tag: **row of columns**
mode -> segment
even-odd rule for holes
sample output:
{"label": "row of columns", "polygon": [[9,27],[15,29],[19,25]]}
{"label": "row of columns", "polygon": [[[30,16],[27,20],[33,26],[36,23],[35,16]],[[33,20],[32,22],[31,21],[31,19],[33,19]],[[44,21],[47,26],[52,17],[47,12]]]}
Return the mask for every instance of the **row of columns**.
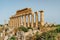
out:
{"label": "row of columns", "polygon": [[[10,23],[9,21],[10,25],[10,26],[14,26],[19,27],[19,26],[24,25],[26,28],[26,15],[22,15],[24,16],[17,17],[10,19]],[[43,26],[44,24],[44,12],[42,11],[40,11],[40,26]],[[34,13],[32,11],[31,17],[32,15],[31,26],[32,27],[34,27]],[[38,27],[38,12],[35,12],[36,16],[36,27]],[[27,22],[29,28],[30,26],[30,14],[28,14],[28,24]],[[22,18],[23,18],[23,19],[22,20]],[[23,20],[25,21],[22,21]],[[23,24],[23,23],[24,23],[25,24]]]}

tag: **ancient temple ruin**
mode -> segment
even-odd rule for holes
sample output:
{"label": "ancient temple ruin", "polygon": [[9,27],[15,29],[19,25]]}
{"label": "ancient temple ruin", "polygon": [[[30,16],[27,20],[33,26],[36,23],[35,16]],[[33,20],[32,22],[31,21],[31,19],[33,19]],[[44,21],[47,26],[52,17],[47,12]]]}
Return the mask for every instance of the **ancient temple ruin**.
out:
{"label": "ancient temple ruin", "polygon": [[[22,25],[25,27],[38,27],[39,24],[40,26],[39,27],[45,26],[44,25],[44,11],[43,10],[35,12],[33,12],[31,8],[24,8],[26,9],[18,10],[16,13],[16,14],[10,17],[9,24],[8,22],[9,27],[20,27]],[[40,24],[38,20],[38,15],[40,12]],[[36,13],[35,17],[36,16],[34,20],[34,13],[35,15]],[[28,20],[28,22],[26,22],[26,18]],[[35,20],[36,20],[35,24],[34,21]],[[28,18],[25,17],[27,16]],[[31,18],[30,16],[31,14]],[[31,23],[30,21],[31,19]],[[38,12],[39,12],[39,13],[38,14]]]}

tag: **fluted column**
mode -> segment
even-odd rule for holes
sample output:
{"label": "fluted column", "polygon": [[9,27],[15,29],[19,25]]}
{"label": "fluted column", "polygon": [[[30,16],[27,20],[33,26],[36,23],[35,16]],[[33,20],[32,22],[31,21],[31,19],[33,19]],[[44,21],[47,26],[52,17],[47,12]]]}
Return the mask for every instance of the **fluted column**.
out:
{"label": "fluted column", "polygon": [[18,28],[18,17],[16,17],[16,25]]}
{"label": "fluted column", "polygon": [[26,27],[26,15],[22,16],[24,17],[24,27]]}
{"label": "fluted column", "polygon": [[30,27],[30,15],[28,15],[28,27]]}
{"label": "fluted column", "polygon": [[21,16],[21,25],[23,25],[23,16]]}
{"label": "fluted column", "polygon": [[15,22],[15,28],[16,26],[16,18],[14,18]]}
{"label": "fluted column", "polygon": [[33,28],[34,24],[34,13],[32,11],[32,21],[31,25]]}
{"label": "fluted column", "polygon": [[35,12],[36,16],[36,27],[38,27],[38,12]]}
{"label": "fluted column", "polygon": [[21,25],[21,17],[19,17],[19,28]]}
{"label": "fluted column", "polygon": [[13,17],[13,27],[15,27],[15,22]]}
{"label": "fluted column", "polygon": [[13,27],[15,27],[15,21],[13,17]]}
{"label": "fluted column", "polygon": [[11,18],[9,21],[9,27],[11,27]]}
{"label": "fluted column", "polygon": [[17,20],[18,25],[16,26],[20,27],[21,25],[21,17],[19,16]]}
{"label": "fluted column", "polygon": [[13,28],[14,26],[14,18],[12,19],[13,23]]}
{"label": "fluted column", "polygon": [[17,27],[19,27],[19,17],[17,17]]}
{"label": "fluted column", "polygon": [[10,25],[12,28],[12,20],[10,18]]}
{"label": "fluted column", "polygon": [[12,18],[11,21],[11,28],[13,24]]}
{"label": "fluted column", "polygon": [[10,21],[9,19],[8,25],[10,28]]}
{"label": "fluted column", "polygon": [[13,18],[13,27],[15,27],[15,18]]}
{"label": "fluted column", "polygon": [[43,27],[44,25],[44,11],[42,9],[40,12],[40,26]]}
{"label": "fluted column", "polygon": [[16,24],[16,28],[17,26],[17,16],[15,20]]}
{"label": "fluted column", "polygon": [[17,27],[19,27],[19,17],[17,17]]}

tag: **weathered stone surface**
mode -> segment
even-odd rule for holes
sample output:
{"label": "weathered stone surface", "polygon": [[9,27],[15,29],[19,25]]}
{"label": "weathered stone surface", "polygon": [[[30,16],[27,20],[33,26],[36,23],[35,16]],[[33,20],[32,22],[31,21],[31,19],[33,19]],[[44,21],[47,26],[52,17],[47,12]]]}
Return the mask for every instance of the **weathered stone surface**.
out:
{"label": "weathered stone surface", "polygon": [[[18,10],[16,13],[16,14],[10,17],[9,24],[10,27],[20,27],[22,25],[26,27],[26,26],[30,27],[30,25],[33,29],[34,26],[34,28],[38,28],[38,26],[41,27],[44,26],[44,11],[42,9],[40,12],[40,26],[39,26],[38,19],[38,12],[35,12],[36,16],[35,14],[35,19],[34,18],[34,13],[31,8],[24,8],[26,9]],[[26,15],[28,17],[28,21],[26,23]],[[36,20],[35,24],[34,21],[35,20]],[[30,16],[31,14],[31,18]],[[31,19],[31,23],[30,21]]]}

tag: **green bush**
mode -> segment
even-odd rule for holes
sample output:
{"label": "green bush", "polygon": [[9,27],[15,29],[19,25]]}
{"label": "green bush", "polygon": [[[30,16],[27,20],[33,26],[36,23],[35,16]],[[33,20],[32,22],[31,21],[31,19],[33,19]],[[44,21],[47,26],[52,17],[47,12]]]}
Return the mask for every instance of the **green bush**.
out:
{"label": "green bush", "polygon": [[17,39],[13,36],[9,39],[11,40],[15,40]]}
{"label": "green bush", "polygon": [[32,29],[33,31],[33,28],[31,27],[27,27],[28,29]]}
{"label": "green bush", "polygon": [[60,33],[60,28],[57,28],[55,31],[58,33]]}
{"label": "green bush", "polygon": [[26,27],[22,26],[17,29],[21,30],[25,32],[28,32],[28,29]]}
{"label": "green bush", "polygon": [[37,31],[35,35],[37,37],[34,39],[38,40],[41,40],[40,33],[39,35]]}
{"label": "green bush", "polygon": [[[57,28],[54,30],[50,30],[52,31],[45,32],[40,35],[39,36],[37,32],[36,34],[36,40],[57,40],[55,38],[58,32],[59,34],[60,32],[60,25],[57,25]],[[53,25],[52,24],[52,26],[53,26]]]}
{"label": "green bush", "polygon": [[59,34],[60,32],[60,28],[57,28],[57,29],[46,32],[42,33],[40,36],[41,40],[43,39],[46,40],[55,40],[55,38],[58,32]]}
{"label": "green bush", "polygon": [[41,37],[45,40],[55,40],[55,36],[54,33],[49,32],[46,32],[42,33]]}

